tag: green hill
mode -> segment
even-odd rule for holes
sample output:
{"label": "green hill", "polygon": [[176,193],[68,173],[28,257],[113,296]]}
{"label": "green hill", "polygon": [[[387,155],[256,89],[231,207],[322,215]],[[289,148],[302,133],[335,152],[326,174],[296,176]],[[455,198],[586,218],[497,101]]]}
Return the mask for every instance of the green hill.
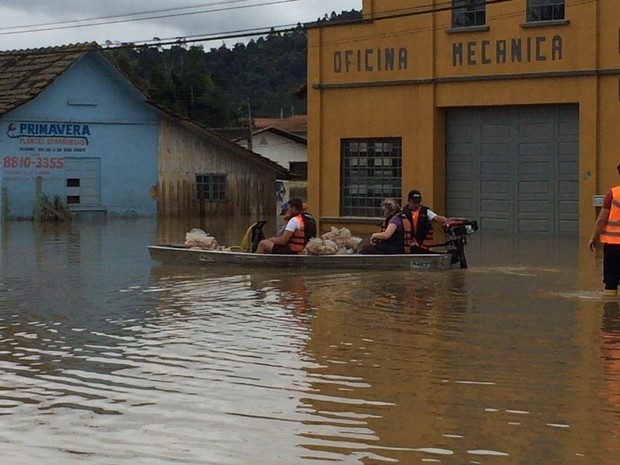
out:
{"label": "green hill", "polygon": [[[249,98],[253,117],[280,117],[306,113],[306,100],[297,98],[294,93],[306,84],[307,66],[307,39],[305,27],[299,23],[293,30],[281,33],[273,31],[265,37],[250,40],[247,44],[239,43],[230,48],[224,45],[206,51],[200,46],[175,45],[169,48],[148,46],[122,48],[106,52],[130,78],[136,82],[142,90],[159,103],[182,115],[190,117],[210,127],[224,127],[237,126],[247,118]],[[336,22],[361,19],[361,11],[351,10],[325,16],[317,21]]]}

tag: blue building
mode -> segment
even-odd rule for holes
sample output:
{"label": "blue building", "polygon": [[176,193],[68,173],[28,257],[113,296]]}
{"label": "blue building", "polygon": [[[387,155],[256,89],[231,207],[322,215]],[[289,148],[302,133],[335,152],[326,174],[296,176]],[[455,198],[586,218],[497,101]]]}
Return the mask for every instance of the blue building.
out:
{"label": "blue building", "polygon": [[239,214],[270,217],[275,207],[274,180],[284,174],[278,165],[223,138],[195,122],[177,115],[151,101],[107,59],[96,44],[81,44],[49,48],[0,52],[0,186],[2,190],[2,207],[9,219],[28,219],[33,217],[37,177],[42,179],[43,193],[50,199],[57,196],[73,212],[100,212],[114,216],[197,215],[200,210],[210,216],[221,216],[232,210]]}

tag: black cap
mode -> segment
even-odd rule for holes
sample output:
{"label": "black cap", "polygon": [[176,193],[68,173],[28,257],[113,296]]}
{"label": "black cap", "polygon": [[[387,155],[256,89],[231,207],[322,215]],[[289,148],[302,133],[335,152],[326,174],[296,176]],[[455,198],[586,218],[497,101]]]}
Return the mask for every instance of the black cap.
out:
{"label": "black cap", "polygon": [[411,190],[408,194],[408,200],[416,200],[421,201],[422,197],[420,191],[416,190]]}

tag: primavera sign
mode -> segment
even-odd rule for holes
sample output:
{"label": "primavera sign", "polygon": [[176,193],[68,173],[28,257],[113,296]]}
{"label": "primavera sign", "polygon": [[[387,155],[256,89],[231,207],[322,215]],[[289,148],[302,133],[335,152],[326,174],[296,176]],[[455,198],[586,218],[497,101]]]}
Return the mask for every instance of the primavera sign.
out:
{"label": "primavera sign", "polygon": [[22,122],[20,123],[9,123],[7,131],[8,137],[12,139],[20,139],[20,143],[33,144],[50,144],[73,145],[88,145],[88,139],[91,134],[90,129],[88,124],[67,123],[46,123]]}

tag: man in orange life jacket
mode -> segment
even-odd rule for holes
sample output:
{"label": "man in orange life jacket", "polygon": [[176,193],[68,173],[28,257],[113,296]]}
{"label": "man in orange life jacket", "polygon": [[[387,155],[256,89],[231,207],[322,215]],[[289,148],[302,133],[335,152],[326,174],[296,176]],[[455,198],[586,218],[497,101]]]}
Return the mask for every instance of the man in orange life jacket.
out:
{"label": "man in orange life jacket", "polygon": [[259,244],[256,252],[266,254],[270,253],[277,254],[300,254],[303,250],[306,244],[305,235],[305,221],[301,213],[303,212],[303,201],[299,198],[293,198],[289,200],[289,206],[291,217],[288,221],[282,235],[262,240]]}
{"label": "man in orange life jacket", "polygon": [[[604,287],[604,295],[609,296],[616,296],[620,279],[620,185],[614,187],[605,195],[602,207],[594,225],[594,229],[589,240],[589,248],[594,251],[599,240],[604,244],[603,277]],[[620,176],[620,163],[616,168]]]}
{"label": "man in orange life jacket", "polygon": [[433,244],[433,229],[432,222],[437,222],[443,225],[447,222],[447,218],[437,214],[422,204],[422,196],[419,190],[411,190],[408,194],[408,203],[403,209],[403,213],[409,220],[411,224],[410,253],[430,253],[429,249]]}
{"label": "man in orange life jacket", "polygon": [[[284,232],[288,223],[292,216],[289,206],[289,201],[285,201],[281,206],[281,210],[280,214],[283,218],[284,224],[277,230],[276,236],[281,236]],[[309,208],[308,203],[303,202],[303,212],[307,212]]]}

